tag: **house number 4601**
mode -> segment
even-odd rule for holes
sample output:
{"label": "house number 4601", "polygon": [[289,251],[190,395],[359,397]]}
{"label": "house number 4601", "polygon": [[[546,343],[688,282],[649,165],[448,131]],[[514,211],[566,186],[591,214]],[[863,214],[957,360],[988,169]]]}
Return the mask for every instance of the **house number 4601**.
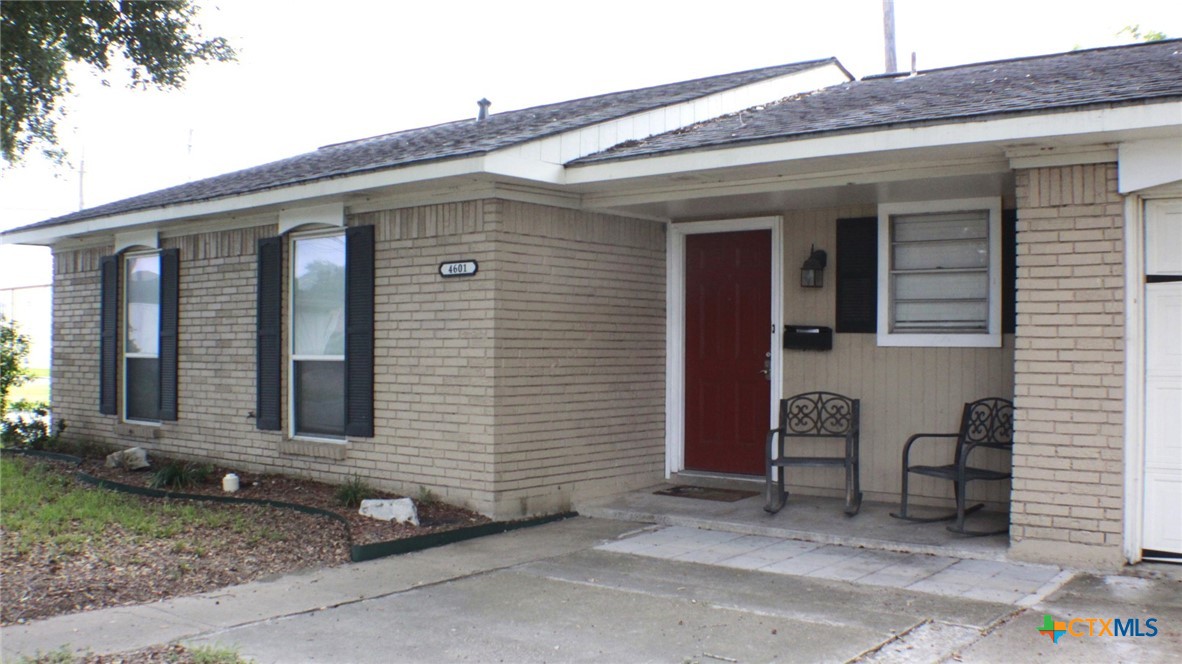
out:
{"label": "house number 4601", "polygon": [[467,260],[465,261],[457,261],[441,263],[439,269],[441,276],[445,278],[471,276],[476,274],[478,270],[478,263],[474,260]]}

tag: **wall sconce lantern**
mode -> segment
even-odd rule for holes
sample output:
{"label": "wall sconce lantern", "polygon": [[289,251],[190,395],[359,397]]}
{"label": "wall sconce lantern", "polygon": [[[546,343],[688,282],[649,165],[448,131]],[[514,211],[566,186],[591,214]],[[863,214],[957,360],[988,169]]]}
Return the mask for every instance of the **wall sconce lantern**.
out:
{"label": "wall sconce lantern", "polygon": [[801,270],[801,287],[808,288],[821,288],[823,285],[823,271],[827,263],[827,255],[825,251],[815,249],[815,245],[812,245],[810,255],[803,264]]}

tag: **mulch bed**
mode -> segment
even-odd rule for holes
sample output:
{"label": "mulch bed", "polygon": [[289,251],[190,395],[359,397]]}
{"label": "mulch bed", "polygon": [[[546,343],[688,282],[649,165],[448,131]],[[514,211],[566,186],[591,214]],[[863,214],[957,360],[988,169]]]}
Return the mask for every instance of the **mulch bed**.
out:
{"label": "mulch bed", "polygon": [[[334,519],[273,507],[193,501],[207,510],[229,510],[259,526],[268,536],[264,539],[227,528],[208,533],[188,529],[181,537],[165,540],[144,540],[112,528],[88,542],[82,553],[68,554],[38,546],[21,556],[11,542],[14,536],[0,524],[0,540],[5,543],[0,553],[0,624],[20,623],[66,613],[147,602],[197,593],[303,569],[338,565],[349,561],[349,545],[393,540],[487,523],[488,519],[474,512],[439,502],[415,501],[422,526],[376,521],[340,505],[335,497],[336,486],[300,479],[235,471],[239,475],[242,488],[234,497],[281,501],[335,512],[347,520],[349,527]],[[36,459],[70,476],[79,470],[96,477],[139,487],[147,487],[152,473],[103,468],[102,460],[85,460],[81,466]],[[183,490],[187,493],[224,496],[220,482],[227,469],[219,468],[210,473],[207,482]],[[197,550],[178,546],[177,541],[195,538],[206,544]],[[137,497],[148,502],[178,499]],[[80,482],[91,491],[107,491]],[[372,497],[398,497],[381,492]],[[151,462],[158,468],[162,460],[154,457]]]}
{"label": "mulch bed", "polygon": [[[251,473],[214,466],[204,483],[182,489],[181,493],[285,502],[316,508],[338,514],[348,521],[353,544],[365,544],[399,539],[486,523],[490,520],[475,512],[440,502],[414,499],[421,526],[406,523],[386,522],[359,515],[357,508],[343,507],[336,498],[337,486],[319,482],[277,475]],[[151,479],[152,471],[132,471],[116,468],[106,468],[103,459],[87,459],[76,469],[97,478],[140,487],[147,487]],[[240,490],[231,495],[222,490],[222,479],[228,472],[233,472],[240,477]],[[375,490],[370,498],[398,498],[403,496]],[[153,468],[158,467],[164,463],[157,457],[152,457]]]}

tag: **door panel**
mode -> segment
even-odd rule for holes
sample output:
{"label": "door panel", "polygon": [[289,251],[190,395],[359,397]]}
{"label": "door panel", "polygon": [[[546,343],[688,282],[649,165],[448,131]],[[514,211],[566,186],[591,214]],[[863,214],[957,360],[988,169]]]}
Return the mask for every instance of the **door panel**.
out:
{"label": "door panel", "polygon": [[1182,520],[1177,513],[1182,501],[1182,372],[1182,345],[1178,341],[1182,336],[1182,282],[1148,283],[1146,289],[1145,490],[1143,533],[1143,548],[1166,552],[1182,554]]}
{"label": "door panel", "polygon": [[764,472],[764,443],[769,421],[770,383],[762,372],[771,348],[771,230],[688,235],[686,239],[685,368],[685,467],[693,470],[758,475]]}

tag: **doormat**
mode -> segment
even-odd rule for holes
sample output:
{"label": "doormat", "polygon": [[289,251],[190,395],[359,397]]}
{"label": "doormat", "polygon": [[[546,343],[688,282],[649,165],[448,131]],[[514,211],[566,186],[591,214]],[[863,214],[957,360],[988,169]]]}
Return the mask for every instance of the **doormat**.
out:
{"label": "doormat", "polygon": [[661,495],[727,502],[735,502],[747,498],[759,495],[760,492],[739,490],[679,485],[669,488],[655,491],[653,495]]}

